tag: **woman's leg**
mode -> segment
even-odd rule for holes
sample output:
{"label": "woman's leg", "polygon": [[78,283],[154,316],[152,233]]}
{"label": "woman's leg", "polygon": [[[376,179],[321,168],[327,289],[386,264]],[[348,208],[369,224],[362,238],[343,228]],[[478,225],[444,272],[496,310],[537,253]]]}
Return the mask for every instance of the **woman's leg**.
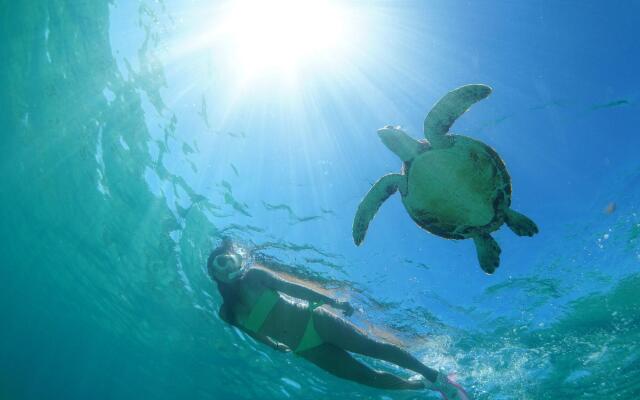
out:
{"label": "woman's leg", "polygon": [[416,372],[422,375],[428,380],[432,382],[436,380],[438,372],[426,366],[406,351],[392,344],[377,341],[371,338],[354,325],[323,309],[318,309],[314,314],[314,324],[316,330],[323,340],[345,350],[356,353],[390,362],[402,367]]}
{"label": "woman's leg", "polygon": [[403,379],[397,376],[386,372],[374,370],[352,357],[348,352],[329,343],[324,344],[302,352],[297,354],[330,373],[338,377],[376,388],[394,390],[405,389],[410,389],[417,390],[424,389],[424,383],[417,381],[411,381]]}

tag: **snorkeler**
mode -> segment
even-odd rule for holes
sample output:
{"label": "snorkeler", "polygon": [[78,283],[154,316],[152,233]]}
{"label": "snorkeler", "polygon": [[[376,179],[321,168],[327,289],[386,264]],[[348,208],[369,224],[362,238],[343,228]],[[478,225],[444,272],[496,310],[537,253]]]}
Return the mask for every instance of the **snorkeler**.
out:
{"label": "snorkeler", "polygon": [[[262,265],[249,261],[241,249],[227,239],[209,256],[207,266],[209,275],[216,282],[223,301],[219,313],[222,320],[240,329],[256,340],[280,351],[290,351],[338,377],[380,389],[411,390],[429,389],[440,392],[445,400],[469,400],[470,398],[462,388],[441,373],[426,366],[406,351],[397,346],[370,338],[356,326],[337,315],[325,306],[341,310],[348,317],[354,310],[348,302],[336,300],[307,285],[289,278]],[[376,370],[355,359],[350,352],[386,361],[420,374],[406,380],[391,373]]]}

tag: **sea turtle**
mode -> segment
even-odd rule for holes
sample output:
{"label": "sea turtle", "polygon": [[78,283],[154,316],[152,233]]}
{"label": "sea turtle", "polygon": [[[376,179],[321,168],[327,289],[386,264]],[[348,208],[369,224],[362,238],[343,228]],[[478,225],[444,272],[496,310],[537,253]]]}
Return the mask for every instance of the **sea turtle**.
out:
{"label": "sea turtle", "polygon": [[519,236],[532,236],[539,231],[536,224],[529,218],[511,209],[511,180],[504,163],[494,149],[479,141],[468,137],[448,133],[450,127],[471,105],[491,94],[491,87],[480,84],[470,84],[453,90],[437,102],[424,121],[424,133],[427,140],[415,140],[398,127],[387,126],[377,131],[383,143],[403,161],[402,172],[385,175],[376,182],[358,206],[353,225],[353,240],[359,246],[364,239],[369,224],[384,201],[398,190],[401,194],[403,203],[411,218],[422,228],[436,235],[449,239],[473,239],[480,265],[486,273],[492,274],[499,265],[500,247],[490,234],[505,223]]}

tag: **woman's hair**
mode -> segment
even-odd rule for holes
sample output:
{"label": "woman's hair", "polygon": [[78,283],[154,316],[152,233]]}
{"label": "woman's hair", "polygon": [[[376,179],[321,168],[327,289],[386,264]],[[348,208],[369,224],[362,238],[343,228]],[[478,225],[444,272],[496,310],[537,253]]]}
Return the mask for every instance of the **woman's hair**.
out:
{"label": "woman's hair", "polygon": [[218,280],[213,273],[213,263],[216,257],[220,255],[228,252],[234,248],[233,242],[229,238],[224,238],[219,246],[210,253],[207,262],[207,271],[211,279],[217,284],[219,292],[223,300],[221,312],[225,314],[232,322],[235,320],[234,313],[230,311],[235,303],[239,300],[238,290],[235,286],[238,282],[233,282],[229,283]]}

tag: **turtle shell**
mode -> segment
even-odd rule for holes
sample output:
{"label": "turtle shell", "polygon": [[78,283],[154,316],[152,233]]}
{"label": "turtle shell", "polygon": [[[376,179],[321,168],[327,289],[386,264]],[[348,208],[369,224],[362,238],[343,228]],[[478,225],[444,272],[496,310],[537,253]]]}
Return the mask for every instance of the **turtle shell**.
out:
{"label": "turtle shell", "polygon": [[453,144],[445,148],[432,148],[423,152],[410,161],[404,163],[404,172],[407,177],[407,190],[402,196],[402,201],[413,220],[422,228],[436,235],[451,239],[463,239],[494,231],[504,223],[505,211],[511,204],[511,180],[504,163],[492,148],[481,142],[464,136],[451,135]]}

